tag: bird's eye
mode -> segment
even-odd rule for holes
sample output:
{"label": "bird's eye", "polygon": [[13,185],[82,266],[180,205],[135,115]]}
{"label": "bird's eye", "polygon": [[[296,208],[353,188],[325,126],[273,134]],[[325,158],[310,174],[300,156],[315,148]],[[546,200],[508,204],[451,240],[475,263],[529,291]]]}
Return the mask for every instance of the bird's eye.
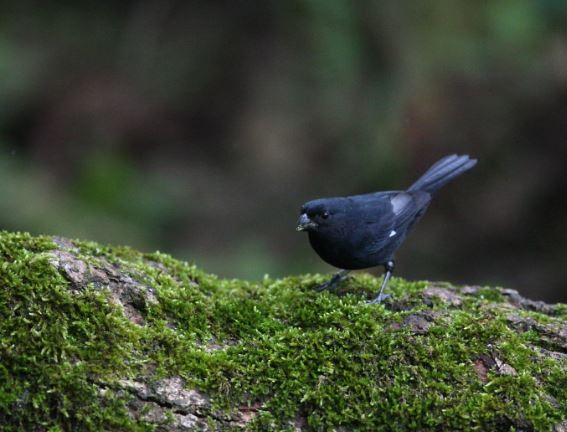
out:
{"label": "bird's eye", "polygon": [[324,212],[322,215],[322,216],[323,219],[327,219],[329,217],[329,213],[328,212]]}

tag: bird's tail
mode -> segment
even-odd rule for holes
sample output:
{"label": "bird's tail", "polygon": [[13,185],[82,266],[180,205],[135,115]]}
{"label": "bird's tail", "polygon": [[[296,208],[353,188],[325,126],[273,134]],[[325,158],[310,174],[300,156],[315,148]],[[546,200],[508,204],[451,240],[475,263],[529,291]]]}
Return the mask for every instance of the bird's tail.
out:
{"label": "bird's tail", "polygon": [[470,159],[468,155],[464,155],[460,156],[456,155],[451,155],[443,158],[430,167],[408,190],[410,192],[422,191],[432,194],[454,178],[460,175],[473,167],[477,163],[477,159]]}

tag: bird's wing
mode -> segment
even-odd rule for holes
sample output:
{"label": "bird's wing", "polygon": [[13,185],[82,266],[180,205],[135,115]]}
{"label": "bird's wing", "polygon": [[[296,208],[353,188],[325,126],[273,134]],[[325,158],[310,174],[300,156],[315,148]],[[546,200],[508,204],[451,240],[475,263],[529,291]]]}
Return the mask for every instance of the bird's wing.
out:
{"label": "bird's wing", "polygon": [[419,192],[403,192],[388,192],[379,195],[379,202],[374,211],[375,216],[373,220],[372,229],[373,237],[370,248],[370,253],[374,253],[380,251],[387,244],[392,241],[403,239],[412,226],[421,216],[426,209],[430,201],[430,194]]}
{"label": "bird's wing", "polygon": [[414,223],[415,223],[427,208],[430,202],[431,198],[430,194],[423,192],[399,192],[391,197],[390,201],[394,218],[395,225],[400,228],[403,227],[409,228]]}

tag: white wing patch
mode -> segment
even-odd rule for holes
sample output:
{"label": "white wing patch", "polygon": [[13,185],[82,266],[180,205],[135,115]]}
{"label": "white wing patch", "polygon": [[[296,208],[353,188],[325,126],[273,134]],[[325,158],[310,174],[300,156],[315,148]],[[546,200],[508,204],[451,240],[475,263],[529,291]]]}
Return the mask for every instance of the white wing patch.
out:
{"label": "white wing patch", "polygon": [[398,233],[394,230],[392,230],[389,235],[390,238],[396,235]]}
{"label": "white wing patch", "polygon": [[412,199],[412,198],[409,194],[405,193],[402,192],[394,196],[391,200],[392,209],[395,215],[398,215],[403,212],[404,209],[411,203]]}

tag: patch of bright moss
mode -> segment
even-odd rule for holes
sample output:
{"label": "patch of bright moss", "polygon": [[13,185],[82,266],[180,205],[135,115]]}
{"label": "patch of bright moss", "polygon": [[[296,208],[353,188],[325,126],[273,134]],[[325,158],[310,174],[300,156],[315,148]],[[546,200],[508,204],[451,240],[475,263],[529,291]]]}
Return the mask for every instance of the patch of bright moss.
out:
{"label": "patch of bright moss", "polygon": [[495,302],[502,302],[503,300],[503,295],[498,289],[490,287],[483,287],[477,291],[477,296],[488,301]]}
{"label": "patch of bright moss", "polygon": [[105,293],[88,290],[82,293],[72,294],[68,288],[68,283],[48,261],[48,252],[57,246],[47,237],[32,237],[27,234],[0,233],[0,253],[2,257],[0,275],[0,410],[0,423],[5,431],[39,430],[57,426],[62,430],[94,430],[101,427],[134,430],[146,430],[128,418],[123,402],[117,401],[109,390],[101,399],[93,382],[100,379],[111,380],[129,374],[133,367],[126,364],[135,360],[139,331],[124,320],[122,312],[110,304]]}
{"label": "patch of bright moss", "polygon": [[[141,326],[126,319],[121,309],[109,301],[109,291],[92,286],[78,291],[69,289],[69,283],[49,261],[50,253],[58,247],[50,238],[1,232],[0,238],[0,422],[7,431],[39,429],[66,430],[152,430],[152,425],[131,419],[127,413],[128,396],[114,389],[119,379],[152,375],[156,379],[178,375],[185,378],[188,387],[198,388],[211,395],[215,409],[229,412],[239,406],[260,406],[249,430],[291,430],[295,417],[306,417],[309,430],[328,430],[339,425],[358,430],[509,430],[510,420],[544,431],[567,417],[567,386],[564,363],[538,355],[533,332],[517,332],[508,325],[505,312],[484,306],[491,302],[505,302],[498,289],[486,288],[466,298],[461,307],[450,307],[440,301],[424,304],[421,294],[428,284],[393,278],[388,292],[407,306],[398,311],[362,302],[378,290],[381,280],[365,274],[357,275],[336,293],[318,293],[312,288],[326,278],[315,274],[274,280],[267,277],[259,283],[220,279],[161,253],[143,254],[127,248],[104,247],[91,242],[74,241],[79,258],[95,267],[102,258],[153,290],[159,302],[146,304],[141,312],[145,321]],[[489,370],[486,383],[481,382],[472,364],[482,353],[497,357],[515,370],[515,375]],[[417,334],[402,323],[419,310],[435,316],[425,334]],[[558,317],[545,317],[546,323],[566,320],[565,308]],[[522,311],[523,315],[538,320],[541,314]]]}

